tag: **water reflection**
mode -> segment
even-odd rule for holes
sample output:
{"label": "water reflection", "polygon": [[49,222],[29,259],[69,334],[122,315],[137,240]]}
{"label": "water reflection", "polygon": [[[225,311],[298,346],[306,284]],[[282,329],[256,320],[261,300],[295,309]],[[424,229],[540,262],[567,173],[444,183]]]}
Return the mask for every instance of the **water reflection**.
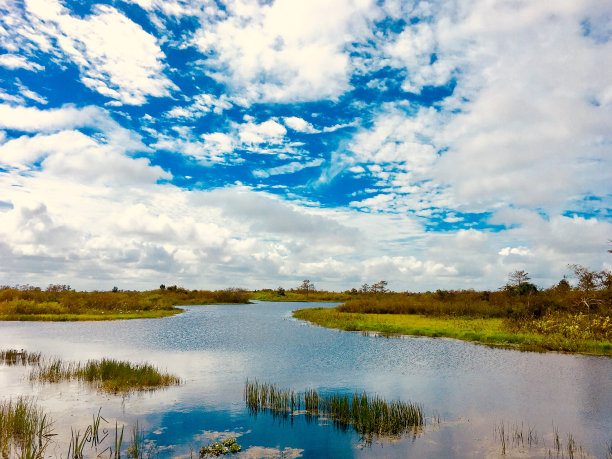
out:
{"label": "water reflection", "polygon": [[[105,417],[130,424],[138,420],[161,449],[161,456],[188,454],[202,446],[205,432],[241,432],[242,448],[269,448],[309,457],[331,456],[340,457],[380,456],[385,457],[425,456],[468,457],[478,450],[483,454],[495,447],[493,432],[498,422],[522,422],[548,433],[554,421],[560,432],[571,432],[587,451],[602,457],[612,428],[612,358],[532,353],[490,348],[454,340],[423,338],[389,339],[310,326],[291,318],[291,310],[305,305],[298,303],[261,303],[252,305],[187,307],[184,314],[163,319],[78,323],[0,323],[0,349],[16,348],[79,361],[106,357],[137,362],[146,361],[185,380],[183,386],[123,398],[98,393],[80,384],[30,385],[26,370],[0,365],[0,396],[34,395],[51,411],[59,430],[69,434],[69,425],[88,422],[100,406]],[[292,424],[281,424],[270,416],[250,417],[241,396],[245,379],[259,379],[297,392],[309,389],[376,394],[388,400],[416,401],[423,404],[427,414],[439,413],[443,424],[413,441],[381,442],[365,448],[358,435],[298,419]]]}

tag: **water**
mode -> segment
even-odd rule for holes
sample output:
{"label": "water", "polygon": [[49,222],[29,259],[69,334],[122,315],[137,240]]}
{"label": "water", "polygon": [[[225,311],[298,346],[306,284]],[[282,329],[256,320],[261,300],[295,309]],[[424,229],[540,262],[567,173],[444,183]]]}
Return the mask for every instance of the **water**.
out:
{"label": "water", "polygon": [[[72,323],[0,322],[0,348],[24,348],[71,361],[107,357],[138,362],[147,361],[184,379],[180,387],[126,397],[98,393],[79,383],[32,385],[27,379],[27,369],[0,366],[0,399],[31,394],[51,412],[59,438],[50,454],[65,456],[71,427],[84,429],[100,406],[110,425],[133,425],[137,420],[162,457],[188,456],[213,440],[230,434],[237,437],[244,450],[241,457],[279,456],[282,451],[285,457],[499,457],[501,449],[494,429],[503,422],[507,431],[524,430],[524,445],[508,443],[508,455],[541,456],[553,447],[552,434],[556,427],[564,442],[570,433],[584,450],[596,457],[604,457],[612,438],[612,359],[577,355],[545,354],[495,349],[454,340],[422,338],[387,338],[321,328],[293,319],[290,311],[305,306],[301,303],[260,303],[249,305],[192,306],[179,315],[163,319]],[[394,400],[421,402],[428,417],[440,417],[440,424],[429,422],[423,433],[414,438],[381,439],[368,446],[352,430],[344,431],[325,420],[309,423],[302,415],[286,422],[265,413],[255,417],[249,414],[241,396],[247,377],[299,392],[311,388],[324,392],[366,392]],[[529,427],[539,434],[539,444],[529,449],[526,438]]]}

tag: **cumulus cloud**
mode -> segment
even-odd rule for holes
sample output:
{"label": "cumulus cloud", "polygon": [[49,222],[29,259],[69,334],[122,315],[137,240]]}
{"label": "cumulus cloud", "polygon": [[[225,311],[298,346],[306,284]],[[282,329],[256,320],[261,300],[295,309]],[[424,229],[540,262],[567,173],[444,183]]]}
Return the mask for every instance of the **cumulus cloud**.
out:
{"label": "cumulus cloud", "polygon": [[[407,26],[399,35],[383,40],[372,65],[388,65],[405,70],[404,90],[418,92],[425,86],[437,86],[455,78],[456,86],[452,95],[428,109],[399,104],[388,104],[379,108],[371,126],[360,130],[349,143],[345,164],[370,163],[380,167],[369,167],[369,171],[401,196],[407,207],[429,205],[474,211],[493,210],[502,203],[544,209],[556,213],[568,208],[578,196],[608,196],[612,167],[606,149],[612,141],[612,106],[609,102],[612,71],[599,65],[612,50],[612,41],[597,38],[605,35],[600,26],[591,38],[590,18],[604,17],[611,12],[599,2],[515,5],[504,1],[484,2],[472,1],[453,6],[452,2],[442,2],[435,11],[422,12],[428,20]],[[387,5],[390,14],[407,14],[404,9]]]}
{"label": "cumulus cloud", "polygon": [[[568,263],[582,263],[597,269],[604,267],[612,227],[608,220],[612,107],[611,70],[603,64],[612,52],[608,5],[597,0],[518,3],[504,0],[422,2],[353,0],[309,2],[234,0],[221,9],[215,1],[134,0],[148,19],[123,13],[124,4],[94,5],[80,16],[56,0],[31,0],[6,5],[0,18],[0,65],[4,73],[23,76],[23,84],[14,78],[0,90],[0,214],[0,283],[61,281],[82,288],[109,288],[121,278],[128,288],[151,288],[162,282],[197,288],[215,288],[242,283],[245,287],[293,286],[306,276],[320,288],[342,289],[386,279],[394,290],[500,287],[512,270],[525,269],[539,286],[547,286],[563,277]],[[170,164],[203,189],[176,187],[161,150],[182,154],[189,169]],[[77,70],[79,84],[73,100],[46,85]],[[106,108],[58,104],[92,95],[82,84],[111,102]],[[320,182],[297,182],[304,168],[320,168]],[[234,184],[238,178],[262,190]],[[48,109],[28,107],[27,103],[48,104]]]}
{"label": "cumulus cloud", "polygon": [[289,0],[281,0],[263,4],[254,0],[240,0],[227,5],[227,16],[221,19],[217,18],[210,22],[203,18],[204,24],[194,38],[194,43],[201,51],[209,56],[205,67],[211,76],[228,85],[236,99],[248,103],[255,101],[282,102],[316,100],[326,98],[336,98],[349,87],[350,61],[345,49],[355,41],[361,41],[372,34],[369,25],[378,13],[372,0],[343,0],[339,2],[313,1],[296,3]]}
{"label": "cumulus cloud", "polygon": [[283,120],[286,126],[298,132],[309,133],[315,133],[320,132],[312,126],[312,124],[299,117],[291,116],[293,117],[285,117]]}
{"label": "cumulus cloud", "polygon": [[239,125],[239,140],[245,144],[254,145],[264,143],[280,143],[287,131],[284,126],[283,126],[274,120],[268,120],[260,124],[249,122]]}

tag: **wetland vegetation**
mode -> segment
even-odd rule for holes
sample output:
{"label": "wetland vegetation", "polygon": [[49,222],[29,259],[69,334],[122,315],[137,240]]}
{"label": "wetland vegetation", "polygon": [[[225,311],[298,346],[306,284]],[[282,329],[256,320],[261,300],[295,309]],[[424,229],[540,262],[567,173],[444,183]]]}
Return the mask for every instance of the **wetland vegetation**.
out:
{"label": "wetland vegetation", "polygon": [[85,363],[75,362],[66,362],[59,358],[43,358],[39,352],[9,349],[10,350],[0,350],[0,364],[9,365],[33,365],[29,375],[30,381],[53,383],[72,380],[86,382],[103,391],[113,393],[149,390],[181,384],[180,378],[166,372],[162,372],[150,364],[146,363],[135,364],[128,362],[105,358],[98,360],[89,360]]}
{"label": "wetland vegetation", "polygon": [[612,274],[608,271],[592,271],[576,265],[573,269],[578,279],[578,285],[572,288],[565,278],[551,288],[541,290],[529,282],[529,276],[523,270],[511,273],[509,282],[499,291],[480,291],[468,290],[454,291],[440,290],[422,293],[396,293],[379,290],[362,292],[361,296],[350,299],[334,309],[315,308],[294,311],[295,317],[323,326],[352,331],[374,331],[382,333],[454,338],[499,346],[508,346],[528,350],[543,350],[603,355],[612,355]]}
{"label": "wetland vegetation", "polygon": [[343,302],[335,309],[307,309],[295,311],[295,317],[323,326],[354,331],[374,331],[382,333],[454,338],[498,346],[506,346],[529,350],[572,352],[600,355],[612,355],[612,273],[608,271],[593,271],[579,265],[570,265],[578,284],[573,288],[565,278],[552,287],[542,289],[529,282],[529,274],[523,271],[510,272],[508,283],[497,291],[450,290],[416,293],[409,292],[397,293],[388,291],[386,280],[341,292],[319,291],[308,278],[295,288],[283,288],[248,291],[236,287],[215,291],[185,289],[175,285],[144,292],[114,290],[105,292],[78,292],[65,285],[50,285],[45,289],[30,286],[0,287],[0,320],[98,320],[163,317],[181,312],[175,305],[228,304],[248,303],[250,299],[265,301]]}
{"label": "wetland vegetation", "polygon": [[0,320],[68,321],[89,320],[104,320],[164,317],[182,312],[176,305],[194,305],[228,303],[244,303],[249,301],[249,293],[236,287],[217,291],[199,290],[190,290],[175,286],[166,287],[163,283],[159,289],[148,291],[122,291],[116,288],[110,291],[99,291],[85,292],[72,290],[68,285],[50,285],[45,289],[28,285],[11,287],[0,287]]}
{"label": "wetland vegetation", "polygon": [[52,437],[52,422],[46,413],[28,397],[20,397],[15,400],[0,401],[0,455],[4,458],[13,457],[42,458]]}
{"label": "wetland vegetation", "polygon": [[359,394],[321,394],[315,390],[308,390],[303,393],[280,389],[272,384],[246,381],[244,391],[244,396],[246,404],[250,411],[256,414],[262,411],[269,411],[276,415],[285,417],[304,414],[309,418],[329,418],[338,426],[345,429],[351,427],[363,437],[398,435],[408,432],[415,433],[426,424],[422,406],[416,403],[396,401],[388,402],[377,396],[371,396],[365,393]]}
{"label": "wetland vegetation", "polygon": [[62,381],[75,380],[89,383],[101,390],[112,393],[148,390],[180,384],[180,378],[165,372],[160,371],[149,363],[133,364],[128,362],[111,359],[90,360],[85,363],[73,362],[65,362],[58,358],[43,361],[30,372],[30,381],[55,383]]}

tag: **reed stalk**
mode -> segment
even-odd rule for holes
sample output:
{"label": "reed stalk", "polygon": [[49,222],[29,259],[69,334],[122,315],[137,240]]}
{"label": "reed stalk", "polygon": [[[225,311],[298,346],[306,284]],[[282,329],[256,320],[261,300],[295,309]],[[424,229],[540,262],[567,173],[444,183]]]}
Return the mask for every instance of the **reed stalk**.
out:
{"label": "reed stalk", "polygon": [[291,416],[303,410],[309,417],[320,417],[325,416],[331,418],[338,427],[345,428],[351,427],[363,436],[380,435],[396,435],[417,429],[425,425],[425,419],[422,408],[419,404],[396,401],[388,402],[377,396],[370,396],[366,393],[346,395],[338,394],[320,394],[316,391],[311,389],[302,394],[286,390],[281,390],[270,384],[246,381],[244,392],[245,402],[250,411],[255,414],[267,410],[284,417]]}

